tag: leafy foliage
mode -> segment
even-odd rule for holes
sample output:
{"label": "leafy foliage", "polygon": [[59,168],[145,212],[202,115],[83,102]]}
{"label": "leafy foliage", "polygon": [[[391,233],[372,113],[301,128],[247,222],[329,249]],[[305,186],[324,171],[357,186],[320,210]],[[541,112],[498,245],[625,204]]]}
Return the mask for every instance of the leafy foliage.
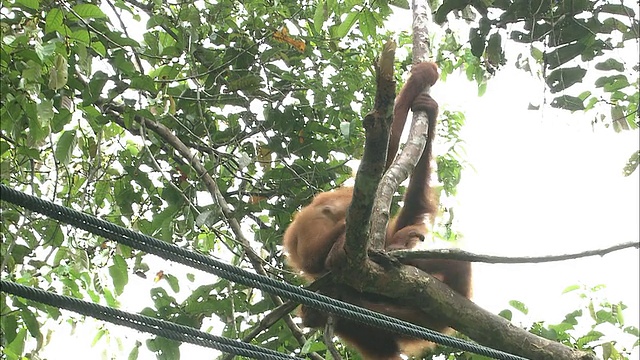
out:
{"label": "leafy foliage", "polygon": [[[603,122],[617,131],[630,130],[637,131],[640,125],[638,65],[636,49],[627,54],[621,50],[628,44],[636,48],[640,37],[640,25],[638,21],[638,8],[631,8],[623,2],[577,1],[497,1],[493,2],[446,0],[436,11],[434,20],[440,24],[459,16],[473,24],[469,32],[469,46],[472,54],[479,59],[491,73],[506,63],[505,44],[504,37],[527,46],[526,50],[518,54],[517,66],[526,71],[533,72],[539,69],[550,93],[555,95],[548,103],[553,107],[572,111],[582,111],[597,110],[593,123]],[[635,168],[627,166],[623,172],[628,175]],[[595,70],[588,73],[584,65],[592,66]]]}
{"label": "leafy foliage", "polygon": [[[371,65],[383,40],[383,25],[395,6],[408,8],[407,1],[273,1],[176,2],[117,0],[81,2],[26,0],[7,0],[1,4],[0,83],[0,175],[2,183],[202,253],[291,282],[299,281],[284,269],[279,240],[293,213],[316,193],[336,187],[352,175],[346,162],[361,155],[363,144],[362,118],[372,107],[374,84]],[[117,308],[142,278],[151,287],[141,310],[144,314],[210,330],[212,316],[225,337],[244,338],[278,300],[242,286],[153,263],[147,255],[2,203],[1,277]],[[508,39],[531,44],[531,58],[541,65],[551,93],[563,92],[591,74],[571,61],[598,59],[596,69],[607,73],[594,82],[593,93],[559,96],[555,105],[572,110],[589,109],[598,101],[610,104],[615,129],[637,129],[638,83],[629,76],[630,65],[607,55],[609,51],[637,37],[637,21],[628,7],[605,4],[590,9],[586,1],[569,8],[563,3],[542,2],[534,11],[522,2],[496,2],[491,6],[502,11],[498,20],[489,20],[484,10],[471,31],[469,41],[461,41],[455,32],[447,31],[435,47],[443,78],[460,68],[477,85],[480,96],[486,90],[487,78],[507,61],[503,45]],[[47,346],[53,329],[64,322],[81,323],[81,319],[62,317],[58,309],[2,294],[2,354],[8,359],[38,356]],[[465,116],[444,110],[440,135],[449,150],[437,158],[443,196],[454,196],[464,163],[459,134]],[[303,346],[290,326],[282,319],[252,340],[257,344],[292,354]],[[136,359],[140,352],[151,351],[166,359],[179,358],[179,344],[160,337],[132,343],[128,358]],[[445,1],[435,15],[440,22],[454,9],[468,18],[475,13],[461,2]],[[441,238],[455,241],[456,233],[445,220]],[[310,338],[303,350],[325,352],[324,346]],[[108,340],[109,331],[98,329],[93,343]],[[524,29],[504,34],[505,24],[524,24]],[[577,15],[584,11],[604,16],[585,21]],[[623,36],[618,42],[596,36],[612,33]],[[409,35],[399,34],[401,47],[411,43]],[[397,70],[405,71],[411,59],[405,58]],[[637,166],[637,153],[628,169],[631,173]]]}
{"label": "leafy foliage", "polygon": [[[596,286],[588,288],[583,286],[574,285],[566,288],[564,293],[575,293],[579,299],[579,308],[565,315],[563,320],[556,324],[547,324],[543,322],[534,322],[529,326],[527,326],[528,330],[540,336],[563,344],[576,349],[594,351],[604,360],[620,360],[632,358],[632,351],[640,346],[640,331],[633,326],[625,326],[623,313],[627,306],[621,303],[612,303],[602,298],[601,291],[605,286]],[[438,347],[434,353],[447,355],[446,359],[482,360],[487,358],[481,355],[469,354],[444,347]],[[511,309],[505,309],[498,314],[510,321],[522,316],[514,316],[512,309],[526,316],[530,311],[522,301],[513,300],[509,302]],[[570,294],[564,296],[569,298]]]}
{"label": "leafy foliage", "polygon": [[577,295],[582,299],[583,307],[568,314],[560,323],[547,325],[543,322],[537,322],[532,325],[530,331],[541,336],[578,349],[594,349],[606,360],[629,359],[634,348],[640,346],[640,332],[634,326],[625,326],[623,312],[626,307],[623,303],[611,303],[601,298],[599,292],[604,286],[598,286],[587,289],[576,286],[566,288],[565,293],[583,290]]}
{"label": "leafy foliage", "polygon": [[[587,71],[576,65],[579,59],[583,62],[596,60],[595,68],[606,73],[593,82],[596,88],[603,88],[604,94],[593,94],[583,99],[580,107],[558,99],[551,105],[573,111],[586,109],[593,106],[595,102],[604,102],[623,108],[624,117],[630,122],[634,122],[638,106],[638,87],[636,62],[625,63],[611,57],[611,52],[623,47],[627,41],[638,41],[639,27],[636,11],[622,3],[599,2],[595,1],[563,2],[544,1],[530,2],[477,2],[450,0],[445,2],[436,10],[435,21],[440,24],[446,22],[449,14],[466,15],[474,12],[464,11],[473,8],[480,17],[470,31],[469,40],[472,55],[483,59],[491,72],[505,63],[503,34],[513,41],[529,45],[530,53],[521,65],[530,71],[530,59],[542,65],[543,74],[551,93],[563,92],[574,85],[582,82]],[[506,33],[503,29],[508,26],[514,29]]]}

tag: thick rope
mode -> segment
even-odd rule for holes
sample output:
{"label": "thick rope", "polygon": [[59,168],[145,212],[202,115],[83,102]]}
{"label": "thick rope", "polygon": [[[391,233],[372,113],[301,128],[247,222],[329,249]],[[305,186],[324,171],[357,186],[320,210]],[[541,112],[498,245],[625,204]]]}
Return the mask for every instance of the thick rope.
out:
{"label": "thick rope", "polygon": [[380,328],[445,345],[451,347],[501,360],[527,360],[524,358],[450,336],[404,321],[297,287],[290,284],[244,270],[234,266],[127,229],[97,218],[9,188],[0,184],[0,199],[17,205],[103,237],[149,253],[205,271],[243,285],[255,288],[284,297],[322,311]]}
{"label": "thick rope", "polygon": [[276,360],[290,360],[299,358],[280,353],[276,351],[239,341],[217,336],[197,330],[194,328],[138,314],[134,314],[69,297],[28,287],[0,279],[0,290],[7,293],[59,308],[65,309],[101,320],[157,335],[165,338],[219,350],[226,353],[250,357],[255,359]]}

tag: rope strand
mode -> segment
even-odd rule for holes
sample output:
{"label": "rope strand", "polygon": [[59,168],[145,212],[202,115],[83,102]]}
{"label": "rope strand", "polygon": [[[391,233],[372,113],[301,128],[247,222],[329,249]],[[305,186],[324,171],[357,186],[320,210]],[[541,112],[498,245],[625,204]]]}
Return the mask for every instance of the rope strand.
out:
{"label": "rope strand", "polygon": [[0,183],[0,199],[17,205],[95,234],[157,256],[193,267],[243,285],[255,288],[284,297],[322,311],[380,328],[445,345],[451,347],[501,360],[527,360],[524,358],[450,336],[404,321],[319,294],[262,275],[256,274],[234,266],[127,229],[97,218],[9,188]]}

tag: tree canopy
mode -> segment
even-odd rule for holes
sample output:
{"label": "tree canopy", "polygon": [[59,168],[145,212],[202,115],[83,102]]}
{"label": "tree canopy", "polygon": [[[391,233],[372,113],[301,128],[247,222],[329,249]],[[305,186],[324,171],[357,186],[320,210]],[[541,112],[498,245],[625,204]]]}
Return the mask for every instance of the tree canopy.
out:
{"label": "tree canopy", "polygon": [[[0,178],[3,184],[160,239],[290,283],[302,283],[286,266],[281,246],[281,236],[297,210],[309,202],[314,194],[335,188],[352,177],[351,160],[361,159],[364,148],[363,118],[373,107],[376,90],[374,63],[387,39],[396,39],[403,52],[395,65],[398,81],[411,63],[411,34],[385,31],[385,23],[398,11],[409,8],[407,1],[202,1],[196,2],[113,0],[80,2],[28,0],[7,0],[1,4],[0,85]],[[433,17],[430,50],[443,78],[461,71],[482,96],[494,74],[511,65],[545,81],[546,106],[592,115],[592,122],[619,131],[639,131],[638,57],[628,58],[626,50],[639,47],[638,9],[619,1],[443,1],[430,1]],[[176,267],[152,274],[148,255],[2,202],[1,278],[118,308],[137,277],[156,282],[150,294],[139,294],[142,314],[220,333],[286,353],[315,352],[325,356],[326,346],[314,335],[300,330],[288,314],[256,335],[251,333],[281,300],[242,285]],[[4,359],[35,358],[47,345],[53,328],[70,318],[56,309],[2,293],[2,345]],[[621,314],[625,304],[589,304],[594,324],[581,335],[572,334],[582,309],[569,314],[560,325],[537,323],[530,329],[533,333],[580,350],[596,350],[605,359],[624,359],[633,349],[620,349],[600,331],[600,324],[611,324],[637,337],[638,329],[625,326]],[[450,150],[437,157],[441,196],[454,196],[466,161],[460,151],[464,114],[444,109],[438,135]],[[138,343],[126,351],[132,359],[147,350],[166,360],[180,357],[179,343],[150,336],[143,351]],[[439,220],[435,237],[454,242],[458,234],[454,224]],[[624,169],[626,175],[637,170],[640,152],[632,153]],[[515,309],[526,311],[524,304],[513,303]],[[97,342],[106,332],[97,329]],[[455,350],[439,349],[449,355]]]}

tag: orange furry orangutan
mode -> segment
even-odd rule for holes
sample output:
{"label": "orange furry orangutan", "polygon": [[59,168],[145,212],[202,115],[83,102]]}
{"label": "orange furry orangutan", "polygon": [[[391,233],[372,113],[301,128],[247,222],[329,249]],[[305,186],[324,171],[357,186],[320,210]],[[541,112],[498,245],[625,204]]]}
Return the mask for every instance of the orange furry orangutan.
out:
{"label": "orange furry orangutan", "polygon": [[[413,65],[410,76],[395,102],[386,167],[388,168],[396,155],[402,133],[410,108],[414,111],[426,111],[429,120],[428,139],[424,150],[415,168],[404,196],[404,205],[388,225],[385,243],[385,250],[411,249],[427,236],[426,216],[434,216],[437,208],[432,196],[429,181],[431,170],[431,156],[439,105],[423,90],[428,86],[434,85],[438,78],[437,66],[429,61]],[[289,265],[301,272],[308,280],[313,280],[331,270],[331,265],[339,255],[345,242],[346,214],[352,200],[353,188],[343,187],[332,191],[318,194],[311,203],[297,214],[285,233],[283,243],[288,256]],[[397,334],[342,318],[336,318],[334,324],[335,333],[342,339],[359,350],[365,359],[376,360],[401,359],[400,354],[418,355],[433,344],[427,341]],[[420,309],[377,294],[362,293],[343,285],[333,285],[321,291],[323,294],[394,317],[442,332],[448,331],[448,326],[432,314],[427,314]],[[471,267],[469,262],[441,259],[402,260],[403,264],[414,266],[430,274],[449,286],[455,291],[468,298],[471,296]],[[328,314],[303,306],[300,313],[304,326],[318,328],[326,325]]]}

